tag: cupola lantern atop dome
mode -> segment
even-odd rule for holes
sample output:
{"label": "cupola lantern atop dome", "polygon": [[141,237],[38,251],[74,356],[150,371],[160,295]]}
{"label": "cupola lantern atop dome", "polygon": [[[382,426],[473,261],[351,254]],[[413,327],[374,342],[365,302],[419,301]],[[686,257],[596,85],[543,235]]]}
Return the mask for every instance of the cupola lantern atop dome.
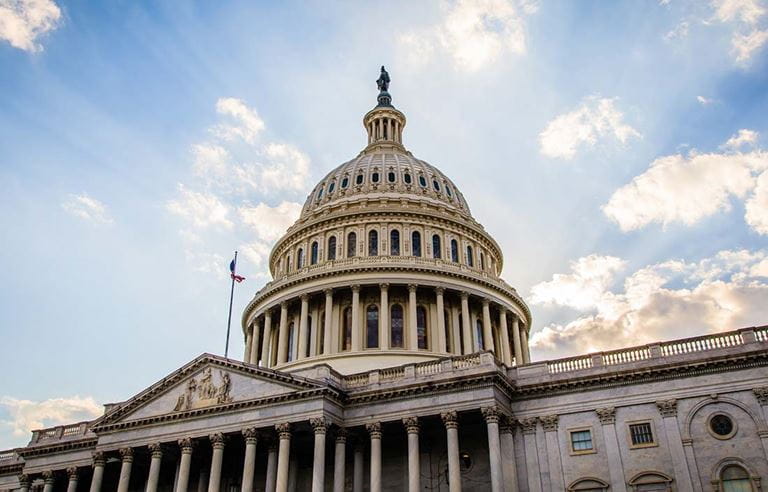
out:
{"label": "cupola lantern atop dome", "polygon": [[390,81],[390,77],[384,66],[382,66],[380,76],[376,81],[379,89],[379,93],[377,99],[377,106],[366,114],[364,118],[364,125],[368,134],[368,148],[376,146],[389,145],[402,148],[402,132],[406,122],[405,116],[398,110],[393,107],[391,103],[391,96],[388,91]]}

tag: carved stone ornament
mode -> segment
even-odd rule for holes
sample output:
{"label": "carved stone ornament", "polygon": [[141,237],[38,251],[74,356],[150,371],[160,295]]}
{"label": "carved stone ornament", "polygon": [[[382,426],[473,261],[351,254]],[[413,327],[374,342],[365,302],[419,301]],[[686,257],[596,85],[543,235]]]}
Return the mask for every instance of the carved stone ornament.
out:
{"label": "carved stone ornament", "polygon": [[501,414],[497,406],[490,406],[488,407],[483,407],[481,410],[483,416],[487,424],[495,423],[498,424]]}
{"label": "carved stone ornament", "polygon": [[214,433],[209,435],[209,439],[214,449],[223,449],[226,443],[226,438],[223,433]]}
{"label": "carved stone ornament", "polygon": [[172,411],[182,411],[205,407],[213,405],[229,403],[233,400],[230,395],[231,387],[231,380],[229,374],[223,371],[219,371],[220,385],[213,384],[212,368],[208,367],[204,369],[202,377],[199,384],[194,377],[189,380],[183,393],[178,397],[175,405]]}
{"label": "carved stone ornament", "polygon": [[418,434],[420,429],[420,425],[417,417],[407,417],[402,419],[404,426],[406,427],[407,433],[411,434],[412,433]]}
{"label": "carved stone ornament", "polygon": [[157,459],[162,458],[163,452],[162,445],[159,443],[152,443],[148,445],[148,448],[151,453],[151,457]]}
{"label": "carved stone ornament", "polygon": [[191,454],[193,450],[193,440],[190,438],[184,438],[178,440],[178,444],[183,454]]}
{"label": "carved stone ornament", "polygon": [[26,474],[20,474],[18,477],[19,484],[21,489],[27,488],[28,490],[30,483],[30,479],[28,475]]}
{"label": "carved stone ornament", "polygon": [[768,404],[768,386],[753,388],[753,392],[755,395],[759,403],[764,406]]}
{"label": "carved stone ornament", "polygon": [[54,472],[51,470],[46,470],[42,472],[42,476],[46,484],[53,484],[55,480]]}
{"label": "carved stone ornament", "polygon": [[69,467],[65,469],[68,476],[69,481],[77,481],[78,479],[78,467]]}
{"label": "carved stone ornament", "polygon": [[369,434],[371,439],[381,439],[382,435],[381,428],[381,422],[374,422],[368,423],[365,427]]}
{"label": "carved stone ornament", "polygon": [[336,427],[335,432],[335,439],[337,443],[346,443],[348,435],[348,432],[346,428],[342,427]]}
{"label": "carved stone ornament", "polygon": [[315,434],[325,434],[329,425],[327,421],[324,417],[319,417],[317,418],[310,418],[310,424],[313,429]]}
{"label": "carved stone ornament", "polygon": [[543,428],[545,432],[557,431],[558,427],[558,422],[559,420],[558,415],[546,415],[548,416],[543,416],[539,418],[542,424]]}
{"label": "carved stone ornament", "polygon": [[242,434],[245,439],[246,444],[256,444],[258,437],[258,432],[256,427],[249,427],[251,428],[246,428],[242,430]]}
{"label": "carved stone ornament", "polygon": [[133,448],[129,447],[124,447],[126,448],[121,448],[119,449],[119,453],[123,462],[132,462],[134,453],[133,452]]}
{"label": "carved stone ornament", "polygon": [[287,439],[291,439],[291,424],[286,422],[287,423],[275,424],[275,428],[281,440]]}
{"label": "carved stone ornament", "polygon": [[458,417],[456,411],[449,411],[441,414],[441,418],[444,424],[447,429],[458,429]]}
{"label": "carved stone ornament", "polygon": [[515,425],[517,423],[515,418],[507,415],[502,415],[502,418],[500,419],[499,426],[500,432],[503,433],[513,434]]}
{"label": "carved stone ornament", "polygon": [[605,407],[603,408],[597,408],[595,411],[597,414],[600,421],[602,425],[609,424],[615,424],[615,414],[616,412],[614,407]]}
{"label": "carved stone ornament", "polygon": [[664,417],[673,417],[677,416],[677,403],[676,399],[671,399],[669,400],[657,401],[656,404],[660,413]]}
{"label": "carved stone ornament", "polygon": [[528,434],[535,433],[537,425],[539,419],[535,417],[530,417],[519,420],[519,422],[524,434]]}
{"label": "carved stone ornament", "polygon": [[106,462],[104,454],[102,451],[97,451],[92,453],[93,465],[94,467],[98,467],[97,466],[101,467],[105,466],[105,462]]}

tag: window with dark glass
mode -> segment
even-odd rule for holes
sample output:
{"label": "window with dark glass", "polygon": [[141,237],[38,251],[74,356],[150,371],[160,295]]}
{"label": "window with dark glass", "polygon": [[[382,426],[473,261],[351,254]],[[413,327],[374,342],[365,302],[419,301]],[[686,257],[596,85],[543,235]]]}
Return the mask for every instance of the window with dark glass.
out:
{"label": "window with dark glass", "polygon": [[356,256],[356,232],[349,232],[347,240],[347,257],[352,257]]}
{"label": "window with dark glass", "polygon": [[410,173],[405,173],[403,177],[405,184],[411,184],[412,182],[412,178]]}
{"label": "window with dark glass", "polygon": [[439,192],[440,190],[440,185],[438,181],[437,180],[433,180],[433,186],[434,190]]}
{"label": "window with dark glass", "polygon": [[629,429],[632,445],[636,446],[654,443],[654,439],[651,424],[650,422],[643,422],[645,423],[630,424]]}
{"label": "window with dark glass", "polygon": [[452,191],[450,186],[446,185],[445,187],[447,195],[450,197],[452,197]]}
{"label": "window with dark glass", "polygon": [[458,254],[458,244],[456,240],[452,238],[451,243],[451,260],[454,262],[458,263],[459,259]]}
{"label": "window with dark glass", "polygon": [[303,268],[304,264],[304,252],[302,248],[298,248],[300,249],[297,252],[297,269],[299,269]]}
{"label": "window with dark glass", "polygon": [[352,311],[351,307],[346,307],[343,313],[343,337],[342,350],[351,350],[352,330]]}
{"label": "window with dark glass", "polygon": [[[458,319],[458,325],[457,329],[459,330],[463,330],[463,318],[462,314],[459,314]],[[460,345],[460,353],[463,354],[465,349],[464,348],[464,337],[460,335],[459,339]]]}
{"label": "window with dark glass", "polygon": [[484,254],[481,250],[480,257],[480,269],[483,270],[485,269],[485,261]]}
{"label": "window with dark glass", "polygon": [[337,245],[336,242],[336,238],[335,236],[331,236],[328,240],[327,252],[326,255],[328,260],[335,260],[336,258],[336,249]]}
{"label": "window with dark glass", "polygon": [[433,258],[437,258],[437,259],[441,258],[441,239],[439,235],[435,233],[432,237],[432,246]]}
{"label": "window with dark glass", "polygon": [[476,322],[475,351],[480,351],[484,350],[484,338],[482,322],[478,319]]}
{"label": "window with dark glass", "polygon": [[319,201],[322,197],[323,195],[324,187],[321,186],[319,189],[317,196],[317,200]]}
{"label": "window with dark glass", "polygon": [[332,181],[329,185],[328,189],[328,193],[330,194],[333,193],[333,192],[335,188],[335,181]]}
{"label": "window with dark glass", "polygon": [[421,239],[420,231],[413,231],[412,234],[412,252],[413,256],[420,257],[422,256]]}
{"label": "window with dark glass", "polygon": [[593,444],[590,430],[580,430],[578,431],[573,431],[570,433],[571,441],[571,447],[574,452],[583,451],[588,451],[593,449]]}
{"label": "window with dark glass", "polygon": [[378,348],[379,330],[379,313],[377,305],[371,305],[367,307],[366,316],[366,343],[367,348]]}
{"label": "window with dark glass", "polygon": [[349,182],[349,178],[346,176],[342,179],[341,183],[341,187],[342,189],[346,189],[348,186]]}
{"label": "window with dark glass", "polygon": [[399,230],[395,229],[390,232],[390,255],[395,256],[400,255],[400,235]]}
{"label": "window with dark glass", "polygon": [[368,256],[374,256],[378,255],[378,232],[375,230],[370,230],[368,236]]}
{"label": "window with dark glass", "polygon": [[371,176],[371,181],[374,183],[378,183],[379,181],[379,177],[380,177],[378,172],[373,172]]}
{"label": "window with dark glass", "polygon": [[721,437],[728,436],[732,434],[734,430],[734,426],[733,422],[729,416],[722,414],[717,414],[710,418],[709,422],[710,428],[716,435]]}
{"label": "window with dark glass", "polygon": [[312,243],[311,248],[311,256],[310,261],[311,265],[314,265],[318,263],[319,247],[318,243],[316,241]]}
{"label": "window with dark glass", "polygon": [[362,185],[364,181],[364,175],[361,173],[359,173],[356,177],[356,184],[358,185]]}
{"label": "window with dark glass", "polygon": [[468,266],[471,267],[473,266],[473,251],[471,246],[467,246],[466,255],[466,261]]}
{"label": "window with dark glass", "polygon": [[427,186],[427,182],[426,178],[422,175],[419,175],[419,183],[422,188],[426,188]]}
{"label": "window with dark glass", "polygon": [[390,325],[391,339],[390,343],[392,348],[404,348],[404,338],[403,336],[404,324],[403,307],[399,304],[395,304],[391,306],[390,315]]}
{"label": "window with dark glass", "polygon": [[427,325],[427,313],[425,307],[421,306],[417,306],[416,312],[417,328],[417,333],[418,349],[427,349],[428,342]]}
{"label": "window with dark glass", "polygon": [[388,174],[388,182],[393,183],[396,181],[396,176],[395,172],[390,171]]}

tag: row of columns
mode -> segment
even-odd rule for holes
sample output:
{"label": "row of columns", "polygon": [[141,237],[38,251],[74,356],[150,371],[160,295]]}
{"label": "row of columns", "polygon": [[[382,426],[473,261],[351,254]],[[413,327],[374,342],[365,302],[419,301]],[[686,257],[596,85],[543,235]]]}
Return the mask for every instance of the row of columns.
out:
{"label": "row of columns", "polygon": [[[481,315],[484,346],[479,348],[497,353],[502,361],[509,366],[513,364],[522,365],[530,362],[527,330],[516,315],[512,313],[512,326],[508,326],[508,308],[497,304],[500,347],[495,347],[491,313],[491,300],[483,297]],[[262,314],[256,316],[246,333],[245,362],[255,364],[261,359],[263,365],[270,366],[275,358],[278,365],[288,362],[289,340],[289,303],[285,301],[280,304],[276,357],[271,356],[270,347],[272,340],[272,311],[268,309]],[[445,314],[444,287],[434,287],[437,319],[437,339],[433,352],[448,353],[449,342],[454,344],[453,352],[459,354],[459,343],[463,348],[463,354],[470,354],[476,351],[469,300],[470,296],[468,292],[460,292],[461,326],[452,327],[457,333],[453,340],[447,340],[445,331],[446,323]],[[322,351],[313,344],[307,344],[310,332],[309,321],[309,294],[300,295],[297,360],[318,355],[328,355],[335,352],[332,341],[334,327],[341,337],[341,326],[333,327],[334,289],[324,289],[324,326]],[[405,349],[418,351],[417,312],[417,284],[409,284],[405,321]],[[387,351],[390,347],[389,284],[380,283],[379,288],[380,292],[379,327],[379,348]],[[351,352],[363,350],[362,328],[360,324],[361,316],[360,285],[355,284],[350,287],[352,294]],[[263,321],[263,332],[259,327]]]}

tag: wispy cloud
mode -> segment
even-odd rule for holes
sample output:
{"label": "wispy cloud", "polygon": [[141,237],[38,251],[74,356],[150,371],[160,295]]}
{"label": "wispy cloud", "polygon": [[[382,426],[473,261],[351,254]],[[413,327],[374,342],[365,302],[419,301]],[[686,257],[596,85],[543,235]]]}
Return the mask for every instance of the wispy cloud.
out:
{"label": "wispy cloud", "polygon": [[78,396],[59,398],[53,398],[41,401],[35,401],[19,399],[4,395],[0,400],[0,405],[10,417],[0,421],[0,425],[10,430],[12,435],[18,437],[29,436],[31,431],[42,428],[93,419],[103,413],[103,407],[96,402],[92,397],[82,397]]}
{"label": "wispy cloud", "polygon": [[228,217],[231,208],[218,197],[210,193],[192,191],[180,184],[179,187],[179,198],[170,201],[166,204],[168,211],[185,219],[193,226],[197,228],[205,228],[211,226],[221,226],[225,228],[231,228],[233,224]]}
{"label": "wispy cloud", "polygon": [[696,99],[701,105],[706,106],[707,106],[715,102],[715,100],[711,98],[709,98],[699,95]]}
{"label": "wispy cloud", "polygon": [[35,41],[46,33],[55,29],[59,24],[61,17],[61,11],[55,2],[48,0],[0,0],[0,38],[10,43],[13,47],[30,52],[37,52],[43,49],[42,45]]}
{"label": "wispy cloud", "polygon": [[739,65],[746,66],[754,55],[763,47],[768,40],[768,29],[761,28],[759,24],[764,17],[767,9],[761,0],[712,0],[711,5],[714,11],[712,21],[734,25],[734,30],[731,37],[731,44],[735,62]]}
{"label": "wispy cloud", "polygon": [[61,205],[64,210],[72,215],[90,223],[97,225],[111,225],[114,221],[109,213],[105,204],[85,193],[79,194],[69,194],[65,200]]}

